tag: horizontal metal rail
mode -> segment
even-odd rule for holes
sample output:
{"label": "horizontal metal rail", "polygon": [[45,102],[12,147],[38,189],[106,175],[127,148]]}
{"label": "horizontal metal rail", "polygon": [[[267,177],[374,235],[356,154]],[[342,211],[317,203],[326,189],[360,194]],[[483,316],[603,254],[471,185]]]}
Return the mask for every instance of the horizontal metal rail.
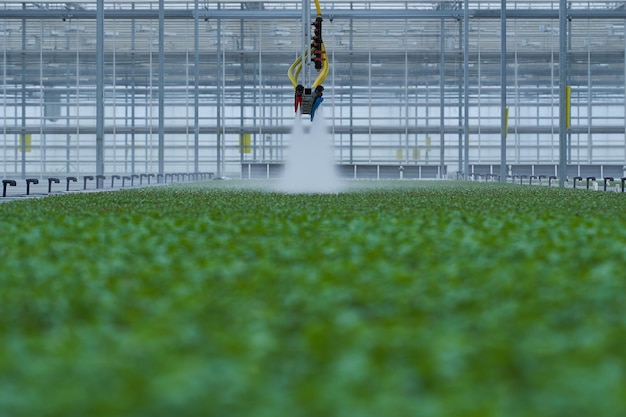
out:
{"label": "horizontal metal rail", "polygon": [[[463,131],[463,126],[459,125],[437,126],[373,126],[365,125],[359,126],[337,125],[332,128],[333,134],[371,134],[375,135],[386,134],[439,134],[442,130],[444,134],[455,134]],[[73,134],[96,135],[96,126],[47,126],[34,125],[25,127],[15,126],[6,126],[2,129],[4,134]],[[291,132],[291,125],[260,126],[199,126],[199,134],[246,134],[286,134]],[[585,126],[579,125],[571,127],[568,131],[573,134],[625,134],[625,126]],[[156,134],[159,126],[119,126],[106,126],[104,132],[108,134]],[[559,126],[519,126],[511,125],[508,130],[508,134],[558,134]],[[469,134],[501,134],[500,126],[470,126]],[[167,134],[193,134],[193,126],[165,126],[163,131]]]}
{"label": "horizontal metal rail", "polygon": [[[462,19],[464,15],[463,10],[438,10],[392,9],[351,10],[324,10],[323,13],[333,19],[443,19]],[[289,20],[301,18],[302,14],[301,10],[202,10],[198,11],[198,17],[205,20],[221,19],[262,20]],[[64,20],[75,19],[96,19],[96,10],[30,9],[1,9],[0,14],[0,19],[60,19]],[[568,10],[568,19],[626,19],[626,9],[611,10],[607,9],[579,10]],[[158,9],[148,10],[115,9],[104,11],[105,19],[123,19],[156,20],[160,17]],[[514,9],[506,11],[506,19],[559,19],[559,13],[557,9]],[[191,9],[168,9],[163,12],[165,20],[195,19],[195,11]],[[469,18],[474,19],[499,19],[501,15],[500,10],[492,10],[478,9],[469,11]]]}

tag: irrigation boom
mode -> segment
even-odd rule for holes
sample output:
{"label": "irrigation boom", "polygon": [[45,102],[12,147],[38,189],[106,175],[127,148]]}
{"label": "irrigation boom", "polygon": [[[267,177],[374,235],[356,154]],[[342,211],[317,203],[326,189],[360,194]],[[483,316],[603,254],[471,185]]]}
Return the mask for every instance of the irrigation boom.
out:
{"label": "irrigation boom", "polygon": [[[323,94],[324,88],[322,84],[328,74],[329,69],[329,65],[325,48],[322,36],[322,24],[323,20],[319,0],[314,0],[317,14],[315,19],[311,24],[314,29],[310,41],[310,46],[307,39],[303,39],[303,52],[288,69],[288,76],[295,90],[295,95],[294,108],[296,113],[306,114],[310,114],[312,121],[318,107],[323,101]],[[310,88],[307,88],[302,84],[298,82],[298,78],[301,73],[303,68],[305,69],[303,76],[305,85],[310,65],[303,66],[309,60],[314,63],[314,66],[318,73]],[[310,14],[310,0],[303,0],[303,24],[308,24],[307,12]],[[306,34],[306,27],[304,31]]]}

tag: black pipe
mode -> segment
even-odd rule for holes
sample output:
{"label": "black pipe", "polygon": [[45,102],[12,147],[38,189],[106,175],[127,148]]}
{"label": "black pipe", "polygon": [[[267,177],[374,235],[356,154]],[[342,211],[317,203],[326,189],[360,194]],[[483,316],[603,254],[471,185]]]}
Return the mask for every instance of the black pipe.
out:
{"label": "black pipe", "polygon": [[552,175],[553,176],[549,176],[549,186],[551,186],[551,184],[552,180],[556,180],[557,178],[556,176]]}
{"label": "black pipe", "polygon": [[97,175],[96,178],[96,187],[99,188],[100,188],[101,180],[103,185],[103,181],[106,179],[106,176],[102,175]]}
{"label": "black pipe", "polygon": [[590,176],[592,177],[588,177],[586,178],[587,184],[587,189],[589,189],[589,184],[590,180],[591,180],[595,181],[596,179],[596,177]]}
{"label": "black pipe", "polygon": [[573,189],[574,188],[576,188],[577,181],[582,181],[583,178],[579,176],[578,176],[574,177]]}
{"label": "black pipe", "polygon": [[140,184],[141,186],[143,182],[143,178],[148,176],[146,175],[148,174],[140,174]]}
{"label": "black pipe", "polygon": [[122,187],[126,186],[125,185],[125,181],[127,180],[129,180],[132,178],[128,176],[123,176],[122,179]]}
{"label": "black pipe", "polygon": [[621,192],[623,193],[625,191],[625,187],[626,177],[622,177],[621,180]]}
{"label": "black pipe", "polygon": [[66,191],[70,192],[69,191],[69,187],[70,181],[75,182],[77,182],[77,178],[75,177],[67,177],[66,180]]}
{"label": "black pipe", "polygon": [[612,177],[604,177],[604,191],[606,191],[607,187],[607,181],[614,181],[614,178]]}
{"label": "black pipe", "polygon": [[85,176],[83,177],[84,183],[84,190],[86,190],[87,186],[87,182],[88,180],[92,180],[95,178],[92,176]]}
{"label": "black pipe", "polygon": [[139,177],[140,176],[136,174],[132,174],[134,175],[131,175],[131,186],[134,186],[134,179]]}
{"label": "black pipe", "polygon": [[161,173],[157,174],[157,183],[159,183],[160,184],[162,180],[163,176],[163,174],[159,174]]}
{"label": "black pipe", "polygon": [[49,195],[52,191],[51,189],[52,185],[53,182],[58,184],[61,181],[57,178],[48,178],[48,191]]}
{"label": "black pipe", "polygon": [[115,179],[120,179],[120,176],[118,175],[112,175],[111,180],[111,188],[115,187],[114,186],[114,183]]}
{"label": "black pipe", "polygon": [[156,175],[152,174],[148,174],[147,177],[148,175],[148,184],[150,184],[150,178],[154,177]]}
{"label": "black pipe", "polygon": [[30,184],[39,184],[39,180],[35,178],[28,178],[30,179],[26,179],[26,195],[29,195],[30,193]]}
{"label": "black pipe", "polygon": [[6,197],[6,193],[7,185],[12,186],[16,186],[16,182],[15,180],[5,179],[1,182],[3,182],[3,197]]}

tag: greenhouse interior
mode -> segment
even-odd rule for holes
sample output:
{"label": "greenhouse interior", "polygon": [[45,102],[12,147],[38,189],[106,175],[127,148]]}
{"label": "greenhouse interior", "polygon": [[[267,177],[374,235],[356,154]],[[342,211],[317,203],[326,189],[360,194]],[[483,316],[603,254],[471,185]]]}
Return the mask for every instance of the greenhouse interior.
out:
{"label": "greenhouse interior", "polygon": [[399,171],[418,177],[472,179],[479,175],[503,180],[515,174],[557,176],[561,182],[578,175],[623,177],[626,160],[626,1],[436,1],[328,1],[279,0],[265,1],[198,0],[122,1],[89,0],[76,2],[0,2],[0,49],[2,56],[0,96],[2,175],[6,178],[83,175],[211,174],[217,177],[273,176],[284,162],[297,116],[307,128],[308,116],[294,113],[294,87],[288,74],[295,60],[302,62],[301,83],[308,87],[317,75],[314,59],[308,57],[316,15],[323,19],[324,64],[328,71],[324,83],[324,102],[318,110],[332,139],[335,162],[346,176],[397,176]]}

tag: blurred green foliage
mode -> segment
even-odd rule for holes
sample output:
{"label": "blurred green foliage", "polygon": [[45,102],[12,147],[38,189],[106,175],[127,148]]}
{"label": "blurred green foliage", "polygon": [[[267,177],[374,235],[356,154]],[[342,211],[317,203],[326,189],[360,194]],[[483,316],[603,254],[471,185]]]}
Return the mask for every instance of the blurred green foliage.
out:
{"label": "blurred green foliage", "polygon": [[348,191],[336,194],[283,194],[238,181],[214,181],[190,185],[59,196],[0,204],[0,417],[98,416],[411,417],[430,416],[499,417],[626,416],[626,252],[626,194],[498,184],[443,182],[354,182]]}

